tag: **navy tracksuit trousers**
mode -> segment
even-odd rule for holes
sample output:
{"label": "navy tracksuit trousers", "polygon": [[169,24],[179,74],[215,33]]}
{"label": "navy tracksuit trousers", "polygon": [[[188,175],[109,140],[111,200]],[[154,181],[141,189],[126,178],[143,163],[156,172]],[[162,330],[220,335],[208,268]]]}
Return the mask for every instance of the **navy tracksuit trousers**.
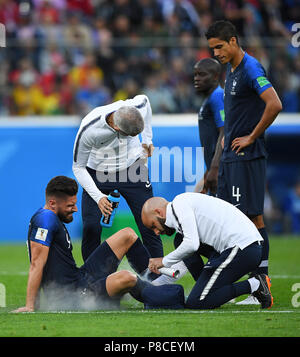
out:
{"label": "navy tracksuit trousers", "polygon": [[[144,202],[153,196],[152,186],[150,181],[145,181],[131,182],[128,180],[125,182],[119,182],[119,174],[116,175],[116,182],[99,182],[97,178],[95,169],[86,168],[97,186],[104,194],[108,194],[116,188],[125,199],[133,214],[137,225],[140,232],[142,241],[149,252],[151,257],[161,257],[164,255],[162,242],[160,236],[155,235],[152,230],[149,229],[144,226],[141,219],[141,212]],[[82,210],[83,230],[82,245],[81,249],[84,262],[94,250],[98,247],[101,242],[101,237],[102,227],[100,224],[100,220],[102,215],[96,203],[85,190],[83,190],[82,197]]]}
{"label": "navy tracksuit trousers", "polygon": [[262,245],[256,242],[248,246],[242,250],[236,246],[232,248],[227,249],[220,254],[216,252],[211,255],[208,261],[204,266],[186,302],[186,307],[193,309],[212,309],[221,306],[232,299],[241,295],[251,293],[250,283],[247,280],[238,282],[240,278],[256,269],[260,263],[262,258]]}

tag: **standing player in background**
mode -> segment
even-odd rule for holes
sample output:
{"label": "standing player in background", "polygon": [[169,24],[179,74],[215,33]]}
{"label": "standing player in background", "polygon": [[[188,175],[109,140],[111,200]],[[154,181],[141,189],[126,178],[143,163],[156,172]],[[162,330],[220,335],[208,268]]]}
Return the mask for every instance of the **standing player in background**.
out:
{"label": "standing player in background", "polygon": [[211,25],[206,34],[209,46],[213,51],[215,57],[223,64],[227,64],[226,80],[224,91],[224,107],[226,119],[224,129],[224,147],[219,174],[217,196],[235,205],[251,219],[264,239],[262,260],[256,273],[268,274],[269,241],[263,218],[263,213],[266,179],[266,162],[267,154],[264,137],[265,131],[273,122],[282,108],[281,102],[276,92],[266,77],[265,70],[257,60],[248,54],[240,47],[237,33],[235,27],[228,21],[218,21]]}
{"label": "standing player in background", "polygon": [[[198,124],[200,140],[201,144],[204,149],[204,158],[206,169],[203,179],[198,182],[195,188],[195,192],[207,193],[211,195],[215,195],[217,190],[217,182],[220,158],[222,153],[221,143],[224,133],[224,113],[223,90],[220,86],[221,65],[215,59],[209,58],[204,58],[196,63],[194,67],[194,87],[197,93],[204,96],[203,102],[198,114]],[[199,254],[193,253],[182,262],[177,265],[183,275],[187,268],[196,282],[198,278],[204,263],[200,254],[204,256],[208,258],[213,251],[207,247],[201,246]],[[177,233],[174,239],[175,250],[181,243],[183,238],[181,234]],[[161,280],[165,282],[169,278],[162,276],[153,283],[156,283]]]}
{"label": "standing player in background", "polygon": [[202,188],[202,193],[209,193],[215,195],[217,190],[217,182],[220,158],[222,153],[221,143],[224,133],[224,104],[223,97],[224,93],[219,83],[221,72],[221,65],[215,59],[209,58],[205,58],[196,63],[194,67],[194,87],[198,94],[204,95],[204,99],[198,115],[198,121],[199,133],[201,144],[204,149],[204,158],[206,167],[206,171],[204,177],[204,184],[202,180],[197,184],[195,191],[199,192]]}
{"label": "standing player in background", "polygon": [[[224,113],[223,90],[220,86],[221,65],[214,59],[208,57],[197,62],[194,66],[194,87],[198,94],[204,95],[204,99],[198,115],[198,119],[199,133],[201,144],[204,149],[204,158],[206,167],[206,171],[203,179],[198,182],[195,188],[195,192],[208,193],[212,195],[216,195],[219,164],[222,151],[221,143],[224,133]],[[195,253],[175,265],[174,269],[180,269],[180,279],[188,270],[196,281],[198,278],[204,263],[200,254]],[[152,283],[155,284],[176,282],[175,278],[169,277],[162,275]],[[211,255],[212,250],[206,247],[201,246],[200,253],[207,258]],[[174,238],[174,242],[175,250],[181,243],[183,238],[181,234],[177,233]]]}
{"label": "standing player in background", "polygon": [[[105,106],[98,107],[91,111],[82,121],[75,140],[73,155],[73,173],[83,188],[82,201],[83,234],[82,243],[82,256],[85,261],[101,242],[101,228],[100,221],[102,214],[107,215],[112,212],[112,206],[106,196],[116,188],[126,200],[134,216],[144,244],[152,257],[162,256],[163,248],[161,239],[143,225],[140,215],[143,204],[149,198],[153,196],[151,184],[148,177],[148,169],[145,161],[153,152],[151,118],[152,120],[152,109],[148,98],[144,95],[137,95],[133,99],[121,100]],[[141,133],[142,143],[138,140]]]}

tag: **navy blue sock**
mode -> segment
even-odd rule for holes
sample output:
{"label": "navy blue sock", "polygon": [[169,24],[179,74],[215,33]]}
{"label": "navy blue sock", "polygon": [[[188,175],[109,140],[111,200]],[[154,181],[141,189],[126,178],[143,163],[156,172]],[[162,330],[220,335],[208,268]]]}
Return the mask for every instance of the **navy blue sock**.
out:
{"label": "navy blue sock", "polygon": [[147,268],[149,263],[150,255],[147,249],[143,244],[139,238],[135,241],[135,242],[130,248],[126,254],[126,256],[131,267],[139,274],[143,273]]}
{"label": "navy blue sock", "polygon": [[261,274],[261,273],[269,275],[268,274],[268,268],[269,250],[269,240],[267,232],[265,227],[263,228],[258,229],[260,233],[264,240],[263,242],[262,253],[262,259],[260,264],[258,268],[258,273]]}
{"label": "navy blue sock", "polygon": [[129,292],[132,297],[141,302],[144,302],[144,300],[142,296],[142,293],[145,288],[151,285],[152,284],[143,280],[138,277],[137,276],[137,281],[136,285],[132,288],[131,288]]}

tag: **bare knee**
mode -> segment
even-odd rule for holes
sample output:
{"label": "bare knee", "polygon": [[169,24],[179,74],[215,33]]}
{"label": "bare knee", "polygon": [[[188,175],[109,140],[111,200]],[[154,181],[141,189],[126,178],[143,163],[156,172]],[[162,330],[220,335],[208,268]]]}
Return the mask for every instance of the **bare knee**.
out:
{"label": "bare knee", "polygon": [[133,287],[134,287],[137,281],[137,276],[131,272],[129,271],[123,270],[114,273],[109,276],[106,281],[106,287],[108,295],[112,297],[115,296],[120,296],[126,293]]}
{"label": "bare knee", "polygon": [[134,230],[132,228],[128,227],[125,228],[120,231],[123,231],[124,233],[124,239],[128,245],[132,245],[137,239],[138,237]]}
{"label": "bare knee", "polygon": [[136,285],[137,280],[137,276],[133,273],[129,271],[125,270],[119,272],[120,274],[120,285],[121,285],[125,288],[131,288]]}

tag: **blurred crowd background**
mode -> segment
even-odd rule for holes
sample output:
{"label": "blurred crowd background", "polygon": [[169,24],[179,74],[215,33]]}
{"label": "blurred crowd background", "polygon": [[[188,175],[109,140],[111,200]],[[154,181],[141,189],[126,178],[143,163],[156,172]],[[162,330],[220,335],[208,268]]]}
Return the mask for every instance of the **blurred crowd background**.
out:
{"label": "blurred crowd background", "polygon": [[[14,116],[22,118],[33,115],[49,116],[62,115],[78,115],[82,117],[92,109],[119,99],[126,99],[143,92],[149,97],[154,114],[169,113],[197,113],[202,101],[195,93],[193,86],[193,68],[195,63],[201,59],[212,55],[208,49],[205,33],[211,23],[221,19],[227,19],[234,23],[239,33],[242,47],[262,63],[269,78],[282,100],[284,113],[300,113],[300,47],[293,46],[293,24],[300,23],[300,0],[103,0],[0,0],[0,22],[6,26],[6,48],[0,48],[0,118]],[[299,165],[293,166],[293,171],[284,178],[283,173],[289,171],[286,165],[283,170],[277,167],[279,174],[270,180],[265,206],[265,216],[269,229],[274,233],[291,232],[300,234],[300,180],[296,180],[296,171],[300,176]],[[295,178],[289,182],[290,176]]]}
{"label": "blurred crowd background", "polygon": [[120,99],[125,99],[142,92],[149,96],[154,113],[188,113],[198,111],[199,101],[192,86],[193,68],[196,61],[211,55],[204,35],[209,25],[216,20],[227,19],[235,24],[240,35],[243,48],[256,57],[264,66],[273,85],[282,99],[284,112],[300,112],[300,51],[291,45],[292,34],[291,25],[300,21],[300,0],[109,0],[0,0],[0,22],[6,26],[7,48],[0,48],[0,114],[24,116],[28,115],[85,114],[93,108]]}

